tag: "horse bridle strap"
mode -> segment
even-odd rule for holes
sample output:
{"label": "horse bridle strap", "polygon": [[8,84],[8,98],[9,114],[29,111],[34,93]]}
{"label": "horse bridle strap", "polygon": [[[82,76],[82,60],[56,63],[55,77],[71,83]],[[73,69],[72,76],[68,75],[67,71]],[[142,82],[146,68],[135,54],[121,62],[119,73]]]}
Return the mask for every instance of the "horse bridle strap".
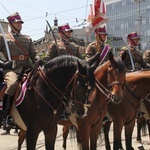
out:
{"label": "horse bridle strap", "polygon": [[[96,79],[95,78],[97,88],[108,98],[109,98],[108,95],[110,93],[112,93],[107,89]],[[105,91],[104,92],[104,90],[105,90]]]}
{"label": "horse bridle strap", "polygon": [[125,86],[130,93],[137,99],[140,101],[143,100],[141,98],[134,93],[128,85],[129,84],[125,83]]}
{"label": "horse bridle strap", "polygon": [[[64,94],[48,79],[41,67],[39,67],[39,73],[41,77],[49,88],[62,101],[63,98],[65,98]],[[57,91],[58,93],[55,92]],[[55,91],[55,90],[57,90]],[[51,85],[51,86],[50,85]],[[52,86],[52,87],[51,87]]]}

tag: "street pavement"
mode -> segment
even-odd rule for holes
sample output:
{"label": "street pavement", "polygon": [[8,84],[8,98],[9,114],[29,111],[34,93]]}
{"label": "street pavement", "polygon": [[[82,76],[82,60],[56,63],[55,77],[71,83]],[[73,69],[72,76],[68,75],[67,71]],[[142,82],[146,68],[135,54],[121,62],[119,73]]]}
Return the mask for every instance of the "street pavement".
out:
{"label": "street pavement", "polygon": [[[0,150],[15,150],[17,149],[17,145],[18,135],[14,133],[14,130],[9,131],[11,132],[10,135],[0,135]],[[56,141],[55,146],[55,150],[63,150],[62,145],[62,126],[59,125],[58,128],[58,132]],[[76,139],[71,139],[69,135],[68,134],[67,145],[67,149],[65,150],[78,150],[77,146]],[[42,132],[41,132],[38,139],[36,147],[36,150],[45,150],[44,143],[44,137]],[[150,144],[149,135],[144,135],[146,136],[142,136],[142,144],[145,150],[150,150]],[[132,139],[134,149],[136,150],[140,150],[138,148],[139,144],[136,140],[136,126],[135,126],[133,134],[133,141]],[[103,136],[101,140],[100,138],[97,143],[98,146],[97,150],[105,150],[105,146]],[[110,136],[111,149],[114,146],[112,146],[113,144],[113,125],[111,125]],[[125,149],[124,136],[124,130],[122,133],[122,140],[123,146]],[[26,143],[24,142],[22,146],[22,150],[25,150],[26,148]],[[0,134],[4,132],[1,128],[0,130]]]}

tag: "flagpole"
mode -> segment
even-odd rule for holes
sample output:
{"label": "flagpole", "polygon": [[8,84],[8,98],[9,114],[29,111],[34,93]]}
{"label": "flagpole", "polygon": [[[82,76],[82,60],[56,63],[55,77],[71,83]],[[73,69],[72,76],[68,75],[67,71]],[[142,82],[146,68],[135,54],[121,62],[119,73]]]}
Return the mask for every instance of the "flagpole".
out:
{"label": "flagpole", "polygon": [[96,41],[97,45],[96,43],[97,47],[96,45],[97,51],[98,52],[100,52],[100,47],[99,40],[100,42],[99,36],[98,29],[96,29]]}

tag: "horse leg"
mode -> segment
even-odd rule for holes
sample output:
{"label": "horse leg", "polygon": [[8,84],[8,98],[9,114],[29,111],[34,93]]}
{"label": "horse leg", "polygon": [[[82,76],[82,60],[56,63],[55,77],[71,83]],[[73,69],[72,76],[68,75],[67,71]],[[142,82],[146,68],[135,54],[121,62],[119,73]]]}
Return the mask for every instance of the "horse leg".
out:
{"label": "horse leg", "polygon": [[97,148],[97,142],[98,136],[100,133],[101,128],[102,124],[100,121],[99,123],[98,123],[94,126],[91,128],[90,137],[90,150],[96,150]]}
{"label": "horse leg", "polygon": [[126,125],[125,126],[125,139],[126,149],[129,150],[134,150],[134,148],[132,146],[132,135],[135,124],[135,120],[133,120],[133,121]]}
{"label": "horse leg", "polygon": [[69,132],[69,126],[67,126],[63,125],[63,130],[62,128],[63,132],[63,148],[66,149],[66,145],[67,139]]}
{"label": "horse leg", "polygon": [[121,140],[121,134],[123,126],[120,121],[120,123],[117,122],[119,121],[114,121],[113,124],[114,139],[113,149],[116,150],[123,150]]}
{"label": "horse leg", "polygon": [[89,124],[88,126],[85,122],[85,125],[83,121],[83,124],[81,120],[80,124],[78,124],[78,129],[80,140],[81,140],[82,150],[89,150],[89,145],[90,131],[91,128]]}
{"label": "horse leg", "polygon": [[149,141],[150,139],[150,119],[147,119],[146,123],[147,123],[149,135]]}
{"label": "horse leg", "polygon": [[40,132],[41,131],[36,130],[36,128],[34,127],[30,128],[32,127],[29,127],[26,133],[26,138],[27,150],[35,150],[36,148],[36,144],[38,137],[38,136]]}
{"label": "horse leg", "polygon": [[143,125],[145,121],[145,118],[143,117],[139,117],[138,115],[137,120],[137,137],[136,139],[140,144],[142,139],[141,138],[141,130]]}
{"label": "horse leg", "polygon": [[20,130],[18,134],[18,150],[21,150],[21,147],[24,141],[26,135],[26,131],[25,131],[21,129]]}
{"label": "horse leg", "polygon": [[110,124],[111,126],[112,121],[107,121],[103,123],[103,128],[105,141],[105,146],[106,150],[111,150],[111,148],[109,138]]}
{"label": "horse leg", "polygon": [[43,130],[45,137],[45,144],[46,150],[54,150],[56,138],[57,132],[57,124],[53,123],[53,125],[48,128],[44,130]]}

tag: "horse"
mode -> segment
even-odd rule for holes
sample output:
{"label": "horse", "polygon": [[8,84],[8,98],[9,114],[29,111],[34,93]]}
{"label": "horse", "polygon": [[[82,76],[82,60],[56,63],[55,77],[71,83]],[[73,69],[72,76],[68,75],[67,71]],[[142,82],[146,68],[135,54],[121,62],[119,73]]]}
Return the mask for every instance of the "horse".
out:
{"label": "horse", "polygon": [[[16,107],[27,129],[26,131],[22,130],[19,134],[22,138],[19,139],[23,142],[24,138],[26,138],[27,150],[35,150],[38,137],[39,133],[43,131],[45,138],[45,149],[53,150],[54,149],[57,131],[57,124],[62,117],[63,112],[67,104],[71,102],[73,106],[74,100],[79,101],[86,101],[88,94],[94,89],[95,85],[95,79],[94,75],[93,70],[86,61],[73,56],[59,56],[46,63],[42,68],[40,66],[38,69],[37,74],[34,79],[33,84],[27,82],[26,87],[26,91],[23,102]],[[21,145],[19,145],[17,149],[21,149]],[[27,79],[28,81],[28,76]]]}
{"label": "horse", "polygon": [[[107,104],[111,101],[112,103],[116,103],[116,104],[120,102],[122,98],[122,94],[123,88],[125,81],[125,74],[126,70],[123,62],[119,59],[114,59],[113,55],[109,52],[109,60],[102,65],[97,68],[94,73],[95,74],[96,82],[96,86],[95,90],[91,93],[89,97],[89,101],[91,105],[88,109],[87,116],[80,118],[77,117],[77,121],[78,139],[77,137],[78,142],[80,142],[82,149],[83,150],[88,150],[89,148],[89,138],[90,140],[90,149],[92,150],[96,150],[97,148],[97,140],[99,132],[101,127],[102,121],[107,111]],[[69,121],[60,121],[62,122],[57,122],[61,125],[63,125],[63,144],[64,150],[66,147],[66,139],[68,135],[69,131],[68,132],[69,126],[74,125]]]}
{"label": "horse", "polygon": [[[150,71],[148,70],[140,70],[138,71],[126,73],[126,81],[125,88],[123,94],[123,98],[120,104],[116,105],[112,104],[114,103],[109,103],[108,106],[108,111],[113,121],[113,137],[114,139],[113,144],[113,148],[114,150],[118,150],[123,149],[121,141],[121,134],[123,126],[125,127],[125,145],[127,150],[131,150],[135,149],[132,146],[132,135],[135,124],[135,121],[138,115],[138,113],[140,109],[140,105],[144,103],[147,108],[149,115],[150,113],[150,104],[146,99],[146,98],[149,94],[150,84],[149,86],[150,78]],[[105,146],[107,150],[110,150],[111,148],[110,146],[108,133],[110,128],[111,122],[110,120],[103,125],[105,138]]]}

